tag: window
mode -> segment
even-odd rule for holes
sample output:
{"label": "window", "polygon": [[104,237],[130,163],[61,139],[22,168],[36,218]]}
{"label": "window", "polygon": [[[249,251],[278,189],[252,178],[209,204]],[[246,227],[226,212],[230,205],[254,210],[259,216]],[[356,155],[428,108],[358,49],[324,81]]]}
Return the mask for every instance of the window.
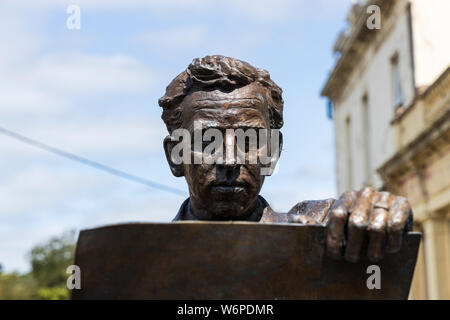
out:
{"label": "window", "polygon": [[346,155],[347,177],[347,184],[346,182],[347,188],[345,189],[352,189],[353,185],[353,177],[352,172],[353,168],[352,161],[352,149],[351,145],[352,141],[351,139],[352,135],[351,128],[351,118],[348,116],[346,119],[345,131],[346,147]]}
{"label": "window", "polygon": [[370,121],[369,104],[369,100],[368,95],[369,94],[365,93],[362,98],[362,131],[363,145],[364,169],[365,185],[370,186],[371,184],[371,165],[370,152],[371,148],[370,143]]}
{"label": "window", "polygon": [[399,57],[398,53],[395,53],[391,59],[392,81],[393,99],[394,109],[403,105],[403,95],[401,81],[400,66],[399,61]]}

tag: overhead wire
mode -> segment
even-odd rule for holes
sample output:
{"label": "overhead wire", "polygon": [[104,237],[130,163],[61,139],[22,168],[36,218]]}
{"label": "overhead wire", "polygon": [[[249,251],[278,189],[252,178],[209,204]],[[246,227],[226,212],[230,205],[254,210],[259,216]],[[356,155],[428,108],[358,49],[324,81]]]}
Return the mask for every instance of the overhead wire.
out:
{"label": "overhead wire", "polygon": [[0,133],[26,144],[27,144],[46,151],[67,159],[80,163],[113,175],[125,179],[142,184],[147,186],[153,188],[180,196],[187,196],[186,192],[163,184],[122,171],[101,163],[94,161],[88,159],[46,144],[9,130],[8,130],[0,126]]}

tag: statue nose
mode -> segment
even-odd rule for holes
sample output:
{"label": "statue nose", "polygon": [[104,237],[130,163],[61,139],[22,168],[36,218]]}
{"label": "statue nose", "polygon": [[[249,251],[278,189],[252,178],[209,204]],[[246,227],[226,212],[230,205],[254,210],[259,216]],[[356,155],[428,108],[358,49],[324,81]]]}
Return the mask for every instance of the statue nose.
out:
{"label": "statue nose", "polygon": [[225,163],[223,164],[217,164],[216,167],[216,172],[217,180],[219,181],[228,182],[232,182],[236,180],[239,177],[241,165],[236,163],[230,164]]}

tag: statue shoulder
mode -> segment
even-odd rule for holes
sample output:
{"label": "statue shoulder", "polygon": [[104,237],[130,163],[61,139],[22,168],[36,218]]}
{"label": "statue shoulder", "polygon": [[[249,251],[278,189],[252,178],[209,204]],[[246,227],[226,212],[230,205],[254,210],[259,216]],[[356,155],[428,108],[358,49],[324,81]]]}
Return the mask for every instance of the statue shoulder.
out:
{"label": "statue shoulder", "polygon": [[302,201],[296,204],[288,213],[288,222],[294,223],[309,224],[321,224],[326,223],[327,214],[329,210],[336,200],[332,198],[321,200],[308,200]]}
{"label": "statue shoulder", "polygon": [[308,200],[302,201],[298,203],[287,213],[281,213],[273,211],[271,207],[267,205],[264,209],[262,217],[260,221],[262,223],[290,223],[313,224],[322,224],[326,222],[326,218],[329,210],[334,203],[336,199],[328,198],[330,199],[318,200]]}

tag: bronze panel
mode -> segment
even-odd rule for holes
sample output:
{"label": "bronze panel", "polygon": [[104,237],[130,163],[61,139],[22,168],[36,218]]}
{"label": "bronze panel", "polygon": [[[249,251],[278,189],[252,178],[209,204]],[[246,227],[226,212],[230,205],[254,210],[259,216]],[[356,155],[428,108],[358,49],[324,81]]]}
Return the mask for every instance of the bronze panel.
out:
{"label": "bronze panel", "polygon": [[366,272],[368,266],[374,264],[366,260],[355,263],[333,260],[326,256],[325,245],[325,227],[293,224],[265,224],[241,222],[179,222],[169,223],[122,224],[81,231],[76,250],[76,263],[81,269],[81,290],[72,291],[72,299],[407,299],[416,261],[421,234],[411,232],[405,236],[400,253],[387,255],[379,264],[381,270],[381,289],[368,290],[366,283],[369,276]]}

